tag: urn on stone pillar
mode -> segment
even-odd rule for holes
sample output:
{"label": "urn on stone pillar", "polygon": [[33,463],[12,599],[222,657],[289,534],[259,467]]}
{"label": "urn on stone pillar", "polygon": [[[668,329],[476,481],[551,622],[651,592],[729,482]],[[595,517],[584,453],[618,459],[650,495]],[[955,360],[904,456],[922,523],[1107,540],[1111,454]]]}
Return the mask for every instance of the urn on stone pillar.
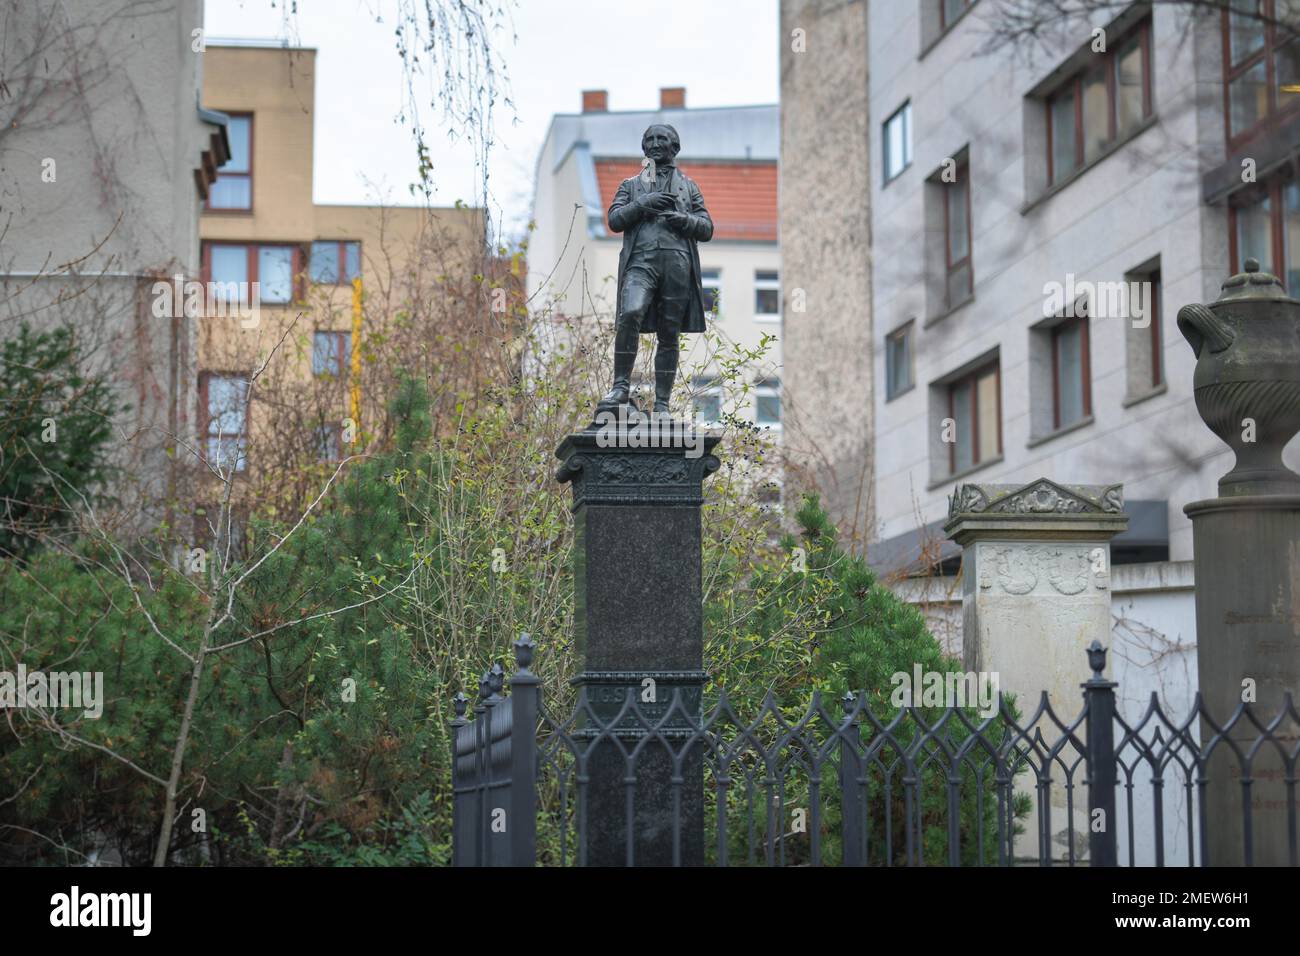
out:
{"label": "urn on stone pillar", "polygon": [[[1246,703],[1265,725],[1281,711],[1287,694],[1300,700],[1300,476],[1282,464],[1282,450],[1300,429],[1300,302],[1286,295],[1279,280],[1250,259],[1244,272],[1225,280],[1221,298],[1209,306],[1187,305],[1178,312],[1178,326],[1197,354],[1193,394],[1203,421],[1236,452],[1236,466],[1219,480],[1220,497],[1186,505],[1193,526],[1199,688],[1206,710],[1222,726]],[[1231,756],[1229,746],[1219,746],[1209,762],[1206,795],[1208,817],[1218,823],[1209,830],[1207,861],[1215,865],[1241,865],[1249,833],[1255,864],[1284,864],[1287,842],[1287,795],[1281,782],[1286,771],[1271,747],[1264,747],[1248,768]],[[1259,732],[1244,715],[1228,734],[1247,753]],[[1212,739],[1215,729],[1202,721],[1202,743]],[[1286,747],[1294,750],[1294,729],[1278,731],[1293,738]]]}
{"label": "urn on stone pillar", "polygon": [[1208,427],[1235,451],[1236,466],[1218,480],[1221,496],[1300,493],[1300,476],[1282,464],[1282,450],[1300,429],[1300,302],[1287,296],[1277,276],[1261,271],[1256,259],[1246,259],[1245,271],[1223,282],[1221,299],[1210,305],[1187,304],[1178,312],[1177,327],[1195,351],[1194,396],[1197,410]]}

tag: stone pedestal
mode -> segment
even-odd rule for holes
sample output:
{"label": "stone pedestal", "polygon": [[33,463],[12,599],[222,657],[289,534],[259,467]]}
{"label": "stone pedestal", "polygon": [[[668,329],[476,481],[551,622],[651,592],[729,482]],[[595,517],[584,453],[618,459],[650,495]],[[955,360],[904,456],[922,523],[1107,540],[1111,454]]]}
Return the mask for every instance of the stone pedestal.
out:
{"label": "stone pedestal", "polygon": [[[1044,690],[1058,719],[1067,726],[1083,708],[1079,689],[1086,649],[1096,640],[1108,647],[1111,633],[1110,539],[1126,528],[1121,486],[1059,485],[1044,478],[1025,485],[963,485],[953,494],[945,533],[963,548],[963,661],[966,669],[995,684],[1002,693],[1015,693],[1023,725],[1033,716]],[[1065,790],[1060,785],[1052,789],[1052,845],[1040,848],[1037,798],[1015,849],[1017,856],[1069,857]],[[1074,813],[1075,853],[1084,857],[1089,833],[1086,802],[1079,802]],[[1047,739],[1054,740],[1060,731],[1046,717],[1037,724]],[[1032,774],[1017,779],[1017,791],[1034,795]]]}
{"label": "stone pedestal", "polygon": [[[1193,521],[1199,690],[1207,711],[1223,727],[1243,703],[1245,690],[1253,686],[1255,700],[1250,709],[1265,727],[1281,712],[1287,694],[1300,703],[1300,494],[1223,497],[1191,503],[1183,509]],[[1223,740],[1208,760],[1205,797],[1208,814],[1207,862],[1211,865],[1241,865],[1246,861],[1243,764]],[[1256,865],[1288,865],[1286,769],[1273,746],[1263,746],[1250,767],[1252,862]],[[1243,716],[1228,736],[1247,754],[1262,732]],[[1287,753],[1295,752],[1300,726],[1289,720],[1276,730],[1276,739]],[[1203,745],[1213,738],[1215,730],[1202,720],[1200,737]]]}
{"label": "stone pedestal", "polygon": [[1068,721],[1080,708],[1079,686],[1085,650],[1095,638],[1108,646],[1111,632],[1110,539],[1126,527],[1121,486],[1068,486],[1041,479],[1026,485],[963,485],[953,495],[945,533],[963,548],[963,660],[968,670],[998,673],[1000,690],[1017,694],[1022,712],[1031,713],[1044,689],[1057,716]]}
{"label": "stone pedestal", "polygon": [[[701,538],[702,481],[720,465],[712,453],[719,437],[694,433],[675,422],[671,427],[595,428],[567,436],[555,454],[562,462],[556,478],[572,485],[575,528],[575,637],[583,668],[576,680],[596,717],[578,730],[589,739],[618,716],[629,693],[635,696],[641,715],[652,722],[661,719],[678,698],[684,707],[675,713],[664,736],[679,739],[701,718],[703,684]],[[650,741],[635,762],[631,853],[634,865],[700,865],[703,861],[703,748],[695,747],[675,775],[671,755],[659,741]],[[605,739],[591,753],[586,812],[588,865],[626,865],[629,856],[627,763],[617,743]],[[616,731],[623,748],[630,752],[647,732],[626,717]],[[674,860],[674,816],[680,832],[679,856]]]}

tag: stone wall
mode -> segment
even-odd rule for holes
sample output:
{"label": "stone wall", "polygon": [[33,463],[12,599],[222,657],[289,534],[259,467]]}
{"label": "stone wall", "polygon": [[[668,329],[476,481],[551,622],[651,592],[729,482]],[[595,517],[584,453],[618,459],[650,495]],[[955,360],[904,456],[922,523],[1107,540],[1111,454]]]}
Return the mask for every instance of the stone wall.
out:
{"label": "stone wall", "polygon": [[871,269],[869,201],[869,115],[867,97],[867,4],[861,0],[783,0],[781,7],[781,118],[780,221],[783,267],[784,440],[790,464],[786,486],[795,490],[810,482],[820,489],[848,544],[858,546],[870,536],[872,515],[872,364]]}

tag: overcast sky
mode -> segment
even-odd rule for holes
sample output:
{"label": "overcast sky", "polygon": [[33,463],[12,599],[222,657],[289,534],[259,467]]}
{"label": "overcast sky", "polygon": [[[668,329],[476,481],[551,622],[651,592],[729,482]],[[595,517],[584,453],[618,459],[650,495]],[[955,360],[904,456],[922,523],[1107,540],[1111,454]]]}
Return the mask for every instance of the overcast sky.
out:
{"label": "overcast sky", "polygon": [[[552,113],[578,111],[582,89],[608,89],[611,110],[654,108],[661,86],[686,86],[688,106],[716,106],[778,102],[777,0],[516,0],[511,11],[516,37],[502,34],[496,44],[505,61],[514,111],[502,106],[497,113],[497,144],[489,164],[493,204],[500,207],[511,234],[527,221],[536,159]],[[407,186],[417,178],[410,131],[397,122],[403,82],[400,60],[394,45],[393,0],[300,0],[288,31],[294,40],[317,50],[314,195],[317,203],[376,202],[376,184],[388,203],[412,202]],[[205,29],[211,43],[223,38],[268,39],[286,36],[285,0],[205,0]],[[442,128],[429,130],[437,203],[449,205],[460,199],[472,202],[477,192],[472,151],[463,143],[448,143]],[[431,128],[439,116],[430,109],[424,117]]]}

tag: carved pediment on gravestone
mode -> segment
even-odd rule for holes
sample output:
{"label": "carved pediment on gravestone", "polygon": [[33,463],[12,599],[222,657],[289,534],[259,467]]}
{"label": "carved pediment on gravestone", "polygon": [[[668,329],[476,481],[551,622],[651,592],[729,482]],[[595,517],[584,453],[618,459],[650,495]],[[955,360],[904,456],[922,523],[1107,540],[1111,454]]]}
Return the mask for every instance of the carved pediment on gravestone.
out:
{"label": "carved pediment on gravestone", "polygon": [[1123,513],[1122,485],[1093,486],[1075,485],[1061,485],[1043,477],[1025,485],[958,485],[949,501],[949,515],[987,513],[1025,515],[1042,514],[1046,515]]}

